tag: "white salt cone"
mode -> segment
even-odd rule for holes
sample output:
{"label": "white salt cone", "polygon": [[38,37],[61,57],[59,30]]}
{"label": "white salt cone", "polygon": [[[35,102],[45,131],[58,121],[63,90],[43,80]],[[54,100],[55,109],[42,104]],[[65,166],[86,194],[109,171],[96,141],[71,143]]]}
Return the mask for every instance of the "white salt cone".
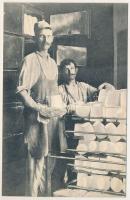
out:
{"label": "white salt cone", "polygon": [[127,106],[127,89],[121,89],[120,92],[120,106],[126,108]]}
{"label": "white salt cone", "polygon": [[120,94],[119,90],[109,90],[106,97],[105,102],[105,106],[110,106],[108,107],[115,106],[120,106]]}
{"label": "white salt cone", "polygon": [[85,154],[86,151],[87,153],[88,149],[88,148],[86,144],[82,143],[78,144],[78,145],[76,149],[80,154]]}
{"label": "white salt cone", "polygon": [[[90,118],[101,118],[103,115],[103,108],[102,103],[98,102],[90,102],[89,104],[91,109],[90,110]],[[94,120],[95,122],[95,119],[91,119],[92,122]]]}
{"label": "white salt cone", "polygon": [[88,144],[88,151],[91,152],[98,151],[98,142],[96,141],[90,141]]}
{"label": "white salt cone", "polygon": [[91,175],[89,176],[88,174],[87,179],[87,188],[90,189],[94,189],[95,187],[95,185],[93,175]]}
{"label": "white salt cone", "polygon": [[103,117],[104,117],[108,120],[106,121],[110,121],[110,122],[114,120],[116,117],[116,119],[120,118],[120,114],[118,113],[121,113],[121,109],[118,105],[118,107],[112,107],[108,106],[110,107],[106,106],[108,107],[103,107]]}
{"label": "white salt cone", "polygon": [[[94,131],[98,133],[105,133],[106,131],[105,127],[102,123],[98,121],[97,123],[96,121],[93,125]],[[103,139],[107,136],[105,135],[98,135],[97,136],[99,139]]]}
{"label": "white salt cone", "polygon": [[84,136],[85,134],[80,132],[84,131],[83,125],[79,123],[76,123],[74,129],[75,133],[73,134],[76,136]]}
{"label": "white salt cone", "polygon": [[[85,134],[84,135],[84,139],[87,141],[92,141],[96,139],[96,135],[94,133],[94,129],[91,123],[89,122],[85,122],[87,123],[82,124],[82,129],[86,132],[88,132],[88,135],[87,133]],[[89,132],[91,133],[93,134],[89,134]]]}
{"label": "white salt cone", "polygon": [[121,137],[120,136],[116,136],[117,134],[117,128],[113,123],[109,123],[105,126],[106,132],[106,133],[110,134],[109,133],[114,135],[109,135],[109,138],[111,142],[115,142],[119,141]]}
{"label": "white salt cone", "polygon": [[109,90],[103,89],[101,90],[100,91],[98,97],[98,102],[100,102],[104,104],[108,91]]}
{"label": "white salt cone", "polygon": [[[94,161],[90,161],[90,164],[91,168],[96,168],[100,169],[100,168],[102,164],[101,162],[100,164],[100,161],[98,157],[91,156],[88,158]],[[94,169],[90,170],[93,172],[96,170]],[[104,164],[104,163],[103,162],[103,164]],[[105,168],[105,167],[104,166],[104,168]]]}
{"label": "white salt cone", "polygon": [[115,152],[121,154],[126,155],[126,143],[124,142],[118,142],[116,143],[115,144]]}
{"label": "white salt cone", "polygon": [[126,124],[122,122],[122,123],[119,124],[117,128],[117,133],[120,134],[125,135],[120,137],[126,140],[126,135],[127,129]]}
{"label": "white salt cone", "polygon": [[91,172],[92,171],[91,166],[91,162],[89,161],[84,161],[83,164],[84,170],[88,172]]}
{"label": "white salt cone", "polygon": [[90,106],[88,105],[76,105],[76,109],[75,112],[77,116],[82,117],[86,117],[86,118],[90,116]]}
{"label": "white salt cone", "polygon": [[96,188],[96,189],[103,190],[107,191],[110,187],[110,177],[106,176],[99,175],[95,176]]}
{"label": "white salt cone", "polygon": [[[79,155],[74,158],[79,158],[77,159],[76,159],[74,163],[75,167],[76,171],[77,170],[90,165],[91,164],[87,161],[85,161],[85,157],[83,156],[79,156]],[[84,160],[81,160],[82,159]]]}
{"label": "white salt cone", "polygon": [[116,177],[113,177],[111,180],[111,188],[114,192],[118,192],[117,193],[122,191],[123,187],[123,184],[122,180]]}
{"label": "white salt cone", "polygon": [[[96,136],[94,133],[94,131],[93,127],[90,122],[87,122],[82,124],[80,123],[75,124],[75,126],[74,131],[75,131],[74,135],[77,136],[83,136],[87,143],[87,141],[95,140]],[[91,134],[87,133],[89,132],[93,134]]]}
{"label": "white salt cone", "polygon": [[78,172],[77,177],[77,186],[83,187],[87,187],[88,186],[87,175],[88,174]]}
{"label": "white salt cone", "polygon": [[[126,168],[125,163],[123,159],[110,156],[109,157],[108,155],[106,159],[101,159],[107,162],[108,162],[110,163],[106,163],[106,169],[109,171],[113,170],[112,171],[114,170],[115,171],[119,170],[123,172],[127,171],[126,170]],[[115,163],[117,164],[114,164]]]}
{"label": "white salt cone", "polygon": [[[122,122],[126,123],[127,113],[127,108],[125,107],[120,107],[118,110],[117,115],[118,115],[117,119],[121,124]],[[121,118],[121,119],[120,120],[120,118]]]}
{"label": "white salt cone", "polygon": [[99,151],[103,152],[107,152],[105,153],[110,152],[110,142],[108,141],[103,141],[99,142]]}

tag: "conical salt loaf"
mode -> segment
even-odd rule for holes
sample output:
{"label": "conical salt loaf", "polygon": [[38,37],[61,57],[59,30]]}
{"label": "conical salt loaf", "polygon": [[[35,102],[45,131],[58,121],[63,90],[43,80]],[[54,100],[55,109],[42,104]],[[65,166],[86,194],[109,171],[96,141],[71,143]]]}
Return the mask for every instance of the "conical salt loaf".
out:
{"label": "conical salt loaf", "polygon": [[[82,123],[77,123],[75,124],[74,133],[75,131],[74,135],[77,136],[83,136],[86,141],[88,141],[95,140],[96,136],[95,136],[93,127],[90,122],[88,122],[84,123],[80,124]],[[93,134],[88,134],[88,132],[92,133]]]}
{"label": "conical salt loaf", "polygon": [[124,108],[128,107],[127,106],[127,89],[121,89],[120,92],[120,106]]}
{"label": "conical salt loaf", "polygon": [[109,90],[107,93],[107,95],[105,101],[105,106],[113,107],[116,106],[120,106],[120,94],[119,90]]}
{"label": "conical salt loaf", "polygon": [[109,176],[95,175],[95,179],[96,187],[95,189],[103,190],[107,191],[110,187],[110,177]]}
{"label": "conical salt loaf", "polygon": [[87,143],[86,145],[84,140],[80,140],[80,141],[76,149],[80,154],[86,154],[84,153],[88,151]]}
{"label": "conical salt loaf", "polygon": [[[96,168],[100,169],[101,162],[100,164],[99,159],[99,157],[89,156],[88,158],[91,160],[90,163],[91,168]],[[92,169],[93,172],[95,169]]]}
{"label": "conical salt loaf", "polygon": [[120,193],[123,188],[123,184],[122,180],[116,177],[112,177],[114,178],[111,178],[111,188],[113,191],[118,193],[119,191]]}
{"label": "conical salt loaf", "polygon": [[83,165],[82,166],[84,167],[84,171],[91,172],[92,171],[91,166],[92,162],[88,160],[84,161],[83,160]]}
{"label": "conical salt loaf", "polygon": [[[82,124],[82,129],[86,132],[88,132],[88,133],[84,134],[84,139],[87,141],[91,141],[96,139],[96,135],[94,134],[94,130],[92,124],[89,122],[85,122],[87,123]],[[89,134],[90,131],[90,133],[91,133],[93,134]]]}
{"label": "conical salt loaf", "polygon": [[88,179],[86,178],[88,178],[87,174],[78,172],[77,177],[77,186],[83,187],[87,187],[88,185]]}
{"label": "conical salt loaf", "polygon": [[[98,133],[106,133],[106,131],[105,127],[101,122],[97,121],[93,124],[94,131]],[[102,139],[103,139],[107,136],[105,135],[97,135],[97,138]]]}
{"label": "conical salt loaf", "polygon": [[126,140],[126,135],[127,129],[126,124],[121,122],[118,126],[117,129],[118,134],[120,134],[125,135],[120,137]]}
{"label": "conical salt loaf", "polygon": [[106,156],[108,157],[105,159],[101,159],[104,160],[109,163],[106,163],[106,168],[108,171],[112,171],[112,170],[116,171],[120,171],[125,172],[126,170],[126,168],[125,163],[123,159],[110,156]]}
{"label": "conical salt loaf", "polygon": [[[117,161],[118,158],[109,156],[106,157],[108,158],[100,158],[100,162],[101,161],[99,166],[101,170],[102,169],[105,170],[109,172],[110,170],[110,172],[114,170],[115,171],[124,171],[125,173],[125,164],[121,158],[121,163],[118,159]],[[117,164],[114,164],[115,163]]]}
{"label": "conical salt loaf", "polygon": [[79,123],[76,123],[74,129],[74,135],[77,136],[84,136],[85,134],[81,132],[84,132],[84,129],[83,124]]}
{"label": "conical salt loaf", "polygon": [[98,102],[100,102],[104,104],[108,91],[109,90],[103,89],[101,90],[100,91],[98,97]]}
{"label": "conical salt loaf", "polygon": [[101,118],[103,115],[103,108],[102,103],[98,102],[92,102],[88,103],[90,106],[90,118],[95,118],[94,119],[92,119],[90,120],[93,121],[94,120],[94,122],[96,117],[97,118]]}
{"label": "conical salt loaf", "polygon": [[119,142],[115,143],[115,147],[114,145],[115,149],[115,152],[121,154],[126,155],[126,143],[124,142]]}
{"label": "conical salt loaf", "polygon": [[76,115],[80,117],[87,117],[85,118],[89,117],[90,113],[90,106],[88,105],[76,105],[75,110]]}
{"label": "conical salt loaf", "polygon": [[96,141],[90,141],[88,144],[88,151],[91,152],[98,151],[98,142]]}
{"label": "conical salt loaf", "polygon": [[120,117],[121,113],[121,108],[118,106],[119,107],[115,106],[117,107],[113,106],[115,107],[106,106],[104,107],[103,108],[103,118],[104,116],[107,120],[108,121],[113,121],[113,117],[114,119],[117,118],[118,119]]}
{"label": "conical salt loaf", "polygon": [[94,189],[95,188],[94,185],[95,185],[93,175],[87,175],[87,188],[90,189]]}
{"label": "conical salt loaf", "polygon": [[108,141],[102,141],[100,142],[99,143],[99,151],[104,152],[105,153],[110,152],[111,148],[111,143]]}
{"label": "conical salt loaf", "polygon": [[75,155],[77,156],[75,157],[76,159],[74,163],[75,167],[76,170],[80,169],[84,167],[90,167],[91,165],[92,164],[88,161],[86,161],[84,156]]}
{"label": "conical salt loaf", "polygon": [[111,134],[113,135],[108,135],[111,142],[115,142],[119,141],[121,137],[119,136],[115,136],[118,134],[117,129],[117,128],[113,123],[109,123],[105,126],[106,132],[106,133]]}

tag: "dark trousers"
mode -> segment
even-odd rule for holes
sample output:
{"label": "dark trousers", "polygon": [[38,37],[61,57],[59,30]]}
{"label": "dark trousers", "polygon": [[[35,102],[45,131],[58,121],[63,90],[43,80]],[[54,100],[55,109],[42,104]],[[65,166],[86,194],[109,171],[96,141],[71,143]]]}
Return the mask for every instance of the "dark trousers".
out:
{"label": "dark trousers", "polygon": [[[52,190],[54,191],[58,189],[63,188],[66,186],[64,182],[65,174],[66,170],[67,172],[67,183],[68,183],[77,178],[77,173],[73,171],[72,167],[68,166],[68,164],[74,164],[74,159],[56,159],[55,166],[52,175]],[[67,145],[68,149],[76,149],[76,148],[78,144],[78,140],[73,138],[73,135],[75,134],[68,134],[67,141]],[[75,123],[71,120],[71,116],[68,116],[65,120],[65,129],[68,130],[73,131],[74,129],[74,125]],[[63,154],[58,154],[61,156],[69,157],[71,158],[75,158],[75,154],[72,152],[67,152]]]}

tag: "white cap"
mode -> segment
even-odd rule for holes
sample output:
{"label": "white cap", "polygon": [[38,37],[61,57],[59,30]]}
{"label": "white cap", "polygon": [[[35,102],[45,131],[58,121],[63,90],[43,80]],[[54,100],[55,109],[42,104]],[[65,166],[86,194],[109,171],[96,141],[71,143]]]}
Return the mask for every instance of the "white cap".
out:
{"label": "white cap", "polygon": [[40,21],[36,23],[35,22],[34,29],[35,34],[36,34],[42,30],[45,29],[52,29],[49,23],[44,20]]}

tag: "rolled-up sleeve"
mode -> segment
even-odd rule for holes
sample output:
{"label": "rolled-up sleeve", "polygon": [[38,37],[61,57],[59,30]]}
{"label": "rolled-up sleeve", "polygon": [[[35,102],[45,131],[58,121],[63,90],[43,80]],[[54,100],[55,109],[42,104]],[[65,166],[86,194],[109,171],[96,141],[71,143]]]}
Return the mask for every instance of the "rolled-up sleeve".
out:
{"label": "rolled-up sleeve", "polygon": [[17,86],[16,93],[18,93],[24,90],[27,90],[29,92],[31,88],[35,85],[38,79],[40,74],[39,69],[36,62],[33,57],[34,56],[28,56],[23,60],[22,65],[21,71],[20,73],[18,82]]}

